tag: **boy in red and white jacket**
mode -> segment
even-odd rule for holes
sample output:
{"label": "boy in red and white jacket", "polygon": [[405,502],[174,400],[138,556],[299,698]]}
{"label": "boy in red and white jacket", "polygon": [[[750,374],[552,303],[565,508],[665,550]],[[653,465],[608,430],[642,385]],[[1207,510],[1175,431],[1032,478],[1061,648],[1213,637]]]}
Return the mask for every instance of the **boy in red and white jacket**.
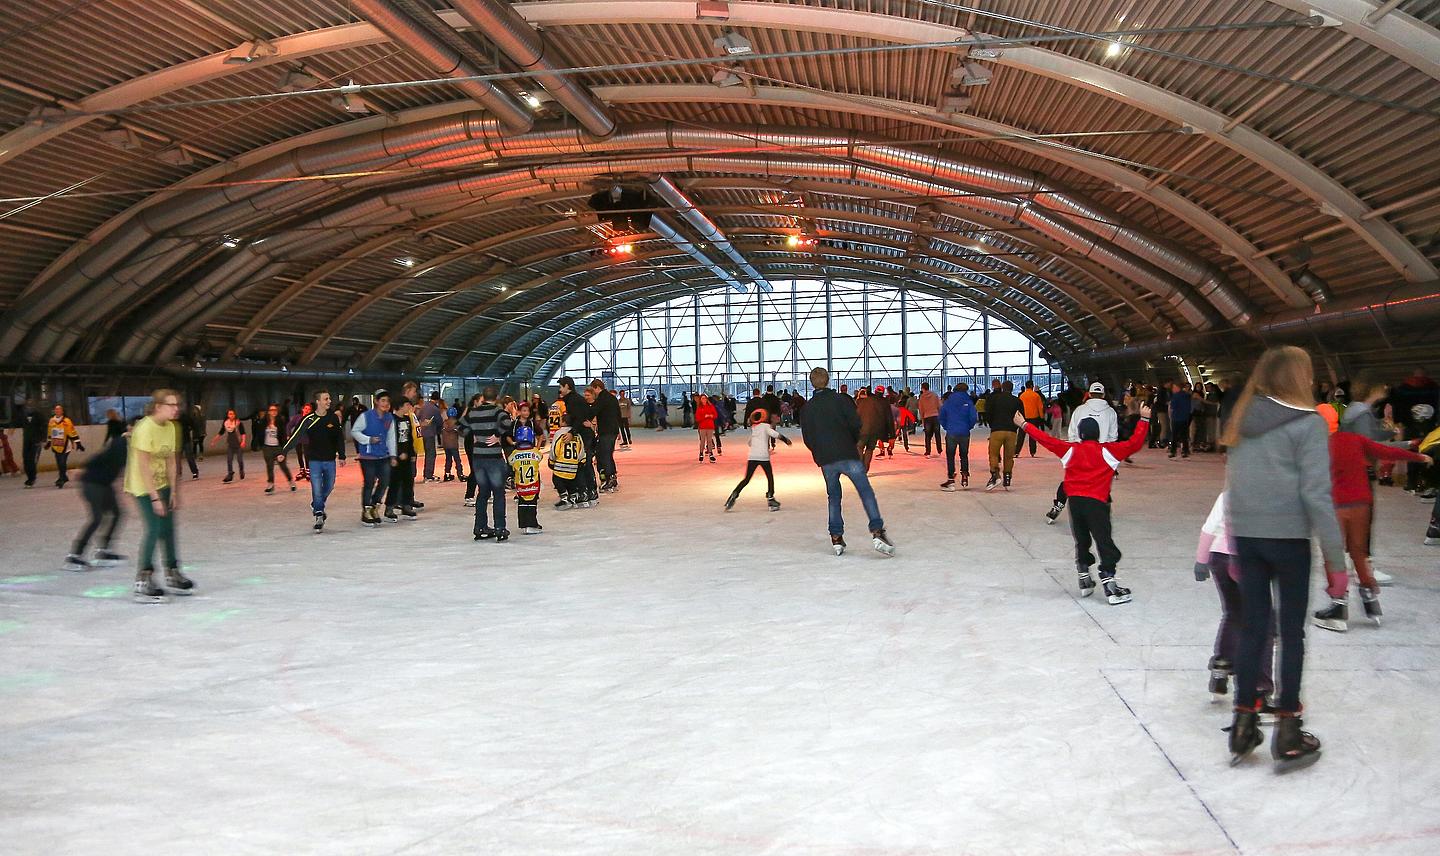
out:
{"label": "boy in red and white jacket", "polygon": [[1131,601],[1131,590],[1119,585],[1115,578],[1116,568],[1122,554],[1113,542],[1110,509],[1111,484],[1122,461],[1144,448],[1150,422],[1151,410],[1142,406],[1140,423],[1129,439],[1117,442],[1099,443],[1100,427],[1095,419],[1082,418],[1077,429],[1080,442],[1065,441],[1044,433],[1017,413],[1014,420],[1017,426],[1042,446],[1059,456],[1064,470],[1064,488],[1069,500],[1070,520],[1075,543],[1080,591],[1082,596],[1090,596],[1096,586],[1088,571],[1096,559],[1090,550],[1092,539],[1100,555],[1100,580],[1110,604],[1117,605]]}

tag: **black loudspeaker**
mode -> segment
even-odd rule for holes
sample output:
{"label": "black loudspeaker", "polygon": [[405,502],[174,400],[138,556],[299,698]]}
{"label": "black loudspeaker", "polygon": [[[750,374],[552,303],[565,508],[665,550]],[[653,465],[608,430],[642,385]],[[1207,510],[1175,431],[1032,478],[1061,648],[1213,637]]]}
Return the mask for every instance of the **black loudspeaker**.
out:
{"label": "black loudspeaker", "polygon": [[646,190],[625,187],[617,186],[593,194],[589,200],[589,205],[603,221],[620,231],[639,232],[648,231],[653,208],[657,207],[656,202]]}

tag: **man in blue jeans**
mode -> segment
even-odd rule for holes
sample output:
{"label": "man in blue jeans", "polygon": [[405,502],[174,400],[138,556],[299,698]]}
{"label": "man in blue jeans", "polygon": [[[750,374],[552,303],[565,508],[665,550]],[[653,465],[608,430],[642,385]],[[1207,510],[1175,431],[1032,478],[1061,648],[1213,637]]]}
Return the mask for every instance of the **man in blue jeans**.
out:
{"label": "man in blue jeans", "polygon": [[302,418],[277,457],[281,462],[290,451],[302,442],[306,444],[312,493],[313,531],[320,534],[327,519],[326,502],[335,484],[337,457],[341,466],[345,464],[345,441],[341,413],[331,411],[331,395],[327,390],[321,389],[314,392],[314,408]]}
{"label": "man in blue jeans", "polygon": [[862,462],[858,445],[861,423],[854,401],[829,389],[829,373],[825,368],[817,367],[810,371],[810,381],[816,392],[802,410],[800,421],[803,439],[815,462],[821,469],[826,485],[829,510],[829,531],[836,556],[843,555],[846,546],[843,536],[844,524],[841,512],[840,478],[842,474],[849,478],[858,493],[867,516],[874,549],[888,556],[895,555],[895,546],[887,536],[875,496]]}

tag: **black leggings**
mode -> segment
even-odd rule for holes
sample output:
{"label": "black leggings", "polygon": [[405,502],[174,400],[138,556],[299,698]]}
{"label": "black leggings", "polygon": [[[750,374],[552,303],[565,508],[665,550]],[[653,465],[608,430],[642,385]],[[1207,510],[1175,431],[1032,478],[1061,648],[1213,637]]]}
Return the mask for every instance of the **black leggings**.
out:
{"label": "black leggings", "polygon": [[78,556],[82,556],[91,538],[101,526],[107,516],[109,521],[100,540],[100,549],[107,550],[120,520],[121,514],[118,497],[113,485],[88,482],[81,482],[82,494],[89,512],[89,519],[72,546],[71,553]]}
{"label": "black leggings", "polygon": [[734,492],[737,496],[748,484],[757,468],[763,469],[767,480],[767,498],[774,498],[774,481],[772,463],[766,460],[748,460],[744,477],[735,488]]}
{"label": "black leggings", "polygon": [[1235,541],[1240,567],[1239,583],[1242,611],[1242,623],[1234,667],[1236,707],[1251,708],[1258,698],[1262,658],[1265,652],[1272,607],[1272,585],[1278,596],[1276,623],[1281,647],[1276,708],[1282,712],[1300,711],[1300,691],[1304,658],[1304,633],[1309,594],[1311,563],[1309,539],[1281,539],[1236,537]]}
{"label": "black leggings", "polygon": [[621,443],[628,446],[632,444],[631,432],[628,417],[621,420],[619,428],[621,433],[619,435]]}

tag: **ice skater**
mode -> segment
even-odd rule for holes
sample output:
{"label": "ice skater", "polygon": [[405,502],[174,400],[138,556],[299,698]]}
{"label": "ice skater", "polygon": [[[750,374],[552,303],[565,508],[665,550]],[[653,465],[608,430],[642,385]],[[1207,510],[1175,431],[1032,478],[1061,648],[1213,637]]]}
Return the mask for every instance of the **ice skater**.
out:
{"label": "ice skater", "polygon": [[182,573],[176,538],[176,516],[179,509],[181,438],[178,424],[181,404],[178,392],[171,389],[159,389],[154,392],[145,417],[138,421],[130,437],[124,486],[125,492],[134,497],[142,518],[143,534],[137,558],[137,568],[133,598],[138,603],[159,603],[167,601],[166,590],[154,582],[154,555],[158,541],[163,556],[165,584],[178,595],[189,595],[195,584]]}
{"label": "ice skater", "polygon": [[[1217,497],[1201,530],[1194,566],[1195,580],[1200,581],[1213,578],[1221,606],[1221,614],[1209,666],[1210,673],[1209,688],[1213,701],[1219,702],[1227,699],[1229,678],[1233,674],[1242,622],[1239,565],[1233,540],[1230,536],[1226,519],[1226,495],[1222,492]],[[1268,624],[1267,639],[1260,670],[1259,691],[1267,699],[1273,692],[1273,669],[1274,627],[1272,619]]]}
{"label": "ice skater", "polygon": [[49,421],[47,430],[49,447],[54,456],[58,473],[58,477],[55,486],[62,489],[68,482],[68,458],[72,449],[84,451],[78,432],[73,423],[65,414],[64,407],[58,404],[54,406],[54,414]]}
{"label": "ice skater", "polygon": [[956,456],[958,451],[960,462],[960,484],[962,488],[969,488],[969,449],[971,432],[980,419],[977,410],[968,393],[968,385],[962,382],[957,384],[940,407],[938,420],[945,433],[945,451],[947,470],[947,480],[940,485],[942,490],[953,491],[956,477]]}
{"label": "ice skater", "polygon": [[282,451],[282,455],[293,449],[308,449],[306,466],[312,494],[313,531],[318,534],[323,530],[326,519],[326,502],[335,485],[337,459],[340,466],[346,465],[341,414],[331,411],[331,396],[327,389],[319,389],[314,394],[313,407],[308,403],[301,418]]}
{"label": "ice skater", "polygon": [[867,516],[874,549],[888,556],[894,555],[896,547],[887,534],[874,492],[860,457],[861,418],[852,399],[829,389],[830,375],[824,367],[814,367],[809,376],[815,394],[801,412],[802,438],[825,479],[828,504],[828,527],[833,551],[838,557],[845,552],[844,523],[841,511],[840,475],[849,478],[859,496]]}
{"label": "ice skater", "polygon": [[372,396],[373,407],[357,415],[351,423],[350,435],[355,444],[362,475],[362,524],[370,528],[378,527],[382,521],[379,511],[390,482],[391,468],[396,461],[396,422],[394,414],[390,412],[390,398],[387,390],[379,389]]}
{"label": "ice skater", "polygon": [[1089,570],[1096,560],[1090,549],[1093,541],[1100,555],[1099,577],[1107,600],[1112,605],[1127,603],[1132,599],[1131,590],[1120,585],[1116,577],[1117,565],[1122,556],[1112,537],[1110,497],[1111,484],[1121,462],[1144,446],[1151,414],[1149,407],[1142,407],[1140,424],[1133,436],[1124,442],[1100,443],[1100,424],[1092,417],[1083,417],[1078,424],[1079,443],[1060,440],[1042,431],[1027,421],[1021,412],[1013,412],[1012,420],[1016,427],[1060,458],[1064,471],[1064,487],[1070,499],[1070,516],[1075,545],[1078,582],[1082,597],[1092,595],[1095,585]]}
{"label": "ice skater", "polygon": [[[86,571],[95,566],[110,565],[123,561],[124,557],[110,550],[114,535],[122,516],[115,483],[124,471],[129,449],[127,436],[123,434],[113,440],[84,464],[79,480],[84,501],[88,511],[88,520],[72,544],[64,566],[67,571]],[[103,525],[104,529],[92,560],[88,563],[84,558],[87,546],[92,537]]]}
{"label": "ice skater", "polygon": [[715,452],[718,412],[716,406],[706,397],[702,394],[696,394],[694,419],[699,439],[699,451],[697,462],[703,462],[708,454],[710,463],[716,462]]}
{"label": "ice skater", "polygon": [[238,418],[235,410],[229,409],[220,429],[212,440],[212,444],[217,443],[223,438],[226,444],[227,460],[227,475],[221,482],[230,484],[234,479],[237,467],[239,472],[240,479],[244,481],[244,453],[247,437],[244,422]]}
{"label": "ice skater", "polygon": [[790,446],[793,442],[774,428],[766,411],[762,408],[751,413],[752,431],[749,447],[749,453],[744,476],[731,493],[724,506],[726,511],[731,510],[757,469],[763,469],[767,480],[767,503],[771,511],[778,511],[781,505],[775,498],[775,489],[773,471],[771,460],[771,443],[777,440]]}
{"label": "ice skater", "polygon": [[[1116,412],[1106,397],[1105,387],[1099,382],[1094,382],[1089,388],[1087,399],[1075,409],[1069,426],[1068,438],[1071,443],[1079,442],[1078,428],[1080,421],[1086,418],[1094,418],[1100,427],[1100,443],[1115,442],[1118,438],[1118,421]],[[1067,500],[1066,489],[1063,480],[1058,487],[1051,509],[1046,513],[1047,525],[1053,524],[1065,507]],[[1140,416],[1137,408],[1137,422]]]}
{"label": "ice skater", "polygon": [[530,535],[542,534],[543,529],[538,520],[538,507],[541,488],[540,465],[545,455],[535,449],[535,432],[529,424],[521,423],[514,428],[514,450],[509,457],[509,463],[514,479],[517,505],[517,525],[523,534]]}
{"label": "ice skater", "polygon": [[552,436],[550,445],[548,465],[552,472],[552,484],[557,493],[557,500],[553,506],[558,510],[590,507],[588,499],[579,486],[578,474],[585,460],[586,453],[583,442],[571,429],[569,423],[569,414],[561,412],[559,425]]}

